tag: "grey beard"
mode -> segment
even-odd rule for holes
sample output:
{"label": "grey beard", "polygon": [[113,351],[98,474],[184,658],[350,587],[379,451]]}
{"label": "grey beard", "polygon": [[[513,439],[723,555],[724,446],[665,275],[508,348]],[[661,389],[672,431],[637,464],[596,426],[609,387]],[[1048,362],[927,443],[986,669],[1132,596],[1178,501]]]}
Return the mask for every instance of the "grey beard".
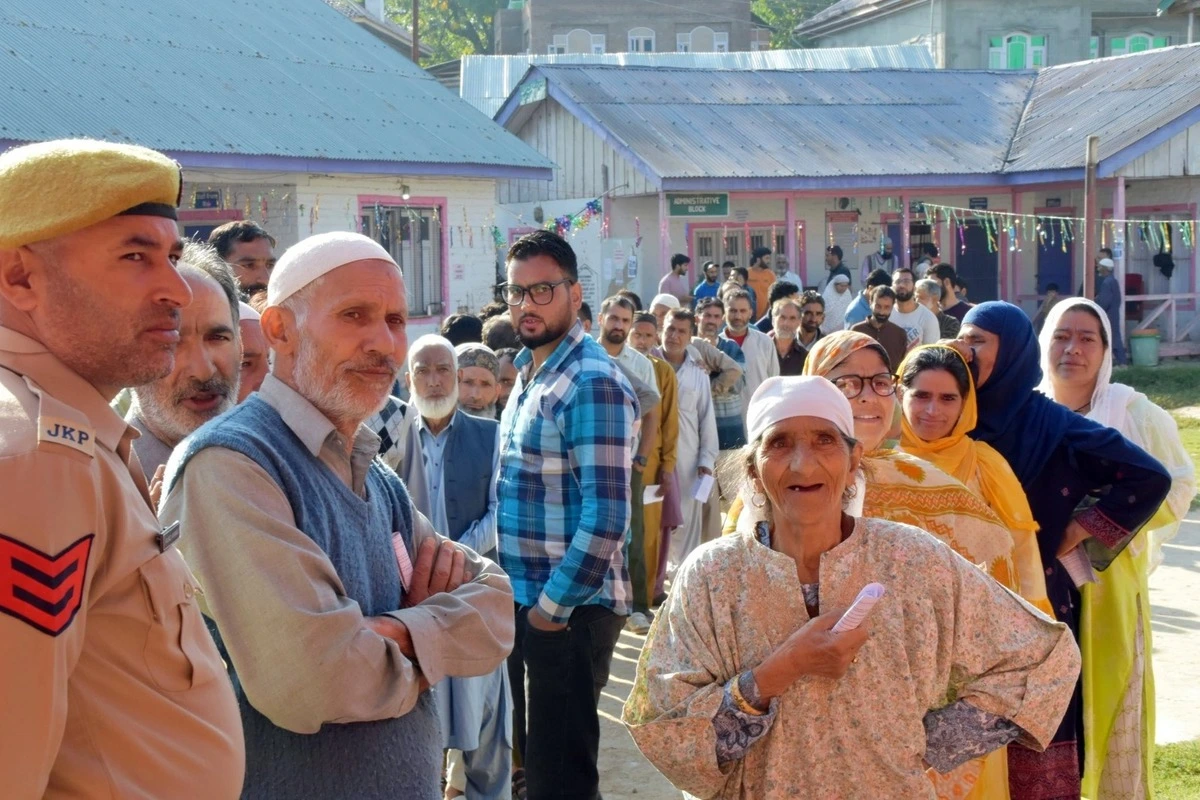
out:
{"label": "grey beard", "polygon": [[479,418],[494,420],[497,418],[498,405],[494,403],[479,411],[475,411],[464,406],[460,406],[461,410],[468,415]]}

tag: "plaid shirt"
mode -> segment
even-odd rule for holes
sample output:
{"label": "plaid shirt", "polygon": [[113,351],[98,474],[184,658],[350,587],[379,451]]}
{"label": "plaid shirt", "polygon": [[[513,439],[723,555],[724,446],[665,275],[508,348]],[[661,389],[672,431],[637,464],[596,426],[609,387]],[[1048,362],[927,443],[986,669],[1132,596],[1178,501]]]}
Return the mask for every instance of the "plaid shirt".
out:
{"label": "plaid shirt", "polygon": [[586,336],[577,322],[537,372],[533,373],[532,352],[524,348],[513,363],[520,374],[501,419],[498,523],[500,564],[510,577],[516,602],[523,606],[538,606],[553,622],[566,622],[575,607],[588,604],[603,605],[622,615],[629,613],[631,593],[626,556],[626,538],[630,520],[630,491],[633,424],[639,415],[638,402],[628,381],[600,344]]}

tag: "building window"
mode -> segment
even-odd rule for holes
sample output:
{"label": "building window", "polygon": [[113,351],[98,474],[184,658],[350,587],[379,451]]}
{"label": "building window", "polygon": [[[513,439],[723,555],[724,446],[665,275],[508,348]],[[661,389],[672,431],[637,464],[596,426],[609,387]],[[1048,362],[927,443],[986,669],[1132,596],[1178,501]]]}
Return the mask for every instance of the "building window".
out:
{"label": "building window", "polygon": [[404,275],[410,316],[436,316],[443,313],[444,301],[442,291],[444,270],[441,221],[442,211],[437,207],[397,206],[377,204],[363,209],[362,222],[363,233],[379,242],[400,266]]}
{"label": "building window", "polygon": [[1089,59],[1095,59],[1099,57],[1100,51],[1100,37],[1096,36],[1091,36],[1089,42]]}
{"label": "building window", "polygon": [[548,54],[602,54],[606,52],[606,37],[602,34],[592,34],[587,30],[575,29],[566,34],[555,34],[548,48]]}
{"label": "building window", "polygon": [[1015,70],[1040,68],[1046,66],[1046,36],[1042,35],[1035,36],[1022,33],[1014,33],[1006,36],[989,38],[989,69],[1004,69]]}
{"label": "building window", "polygon": [[1121,55],[1166,47],[1170,45],[1170,37],[1162,36],[1157,37],[1143,32],[1131,34],[1127,37],[1114,37],[1110,43],[1110,55]]}
{"label": "building window", "polygon": [[630,30],[628,34],[628,52],[655,52],[655,33],[651,28],[639,27]]}
{"label": "building window", "polygon": [[699,26],[686,33],[677,34],[676,51],[680,53],[723,52],[729,52],[728,32],[716,32],[706,26]]}

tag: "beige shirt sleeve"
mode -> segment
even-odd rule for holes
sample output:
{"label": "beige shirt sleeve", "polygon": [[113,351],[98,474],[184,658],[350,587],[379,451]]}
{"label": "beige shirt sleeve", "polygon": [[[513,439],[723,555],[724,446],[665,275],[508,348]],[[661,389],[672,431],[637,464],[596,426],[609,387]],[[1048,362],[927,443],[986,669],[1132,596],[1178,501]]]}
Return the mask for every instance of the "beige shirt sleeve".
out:
{"label": "beige shirt sleeve", "polygon": [[[3,717],[0,727],[0,768],[6,797],[40,797],[44,793],[63,738],[68,709],[68,683],[82,653],[96,571],[104,564],[105,531],[97,531],[99,543],[88,536],[96,527],[88,458],[77,454],[49,455],[34,452],[13,456],[0,450],[0,532],[4,534],[0,552],[6,563],[0,571],[0,581],[11,584],[5,588],[4,613],[0,613],[0,671]],[[30,604],[18,602],[16,590],[30,580],[16,571],[17,564],[33,565],[49,575],[62,574],[79,556],[73,554],[90,552],[83,562],[84,576],[74,588],[59,588],[60,595],[84,596],[74,617],[58,619],[57,636],[32,624],[50,625],[50,617]],[[56,556],[61,560],[53,566],[48,561]],[[68,580],[60,587],[71,587],[74,581]]]}
{"label": "beige shirt sleeve", "polygon": [[[315,733],[322,724],[386,719],[403,715],[414,707],[420,692],[418,668],[400,652],[398,644],[367,629],[359,604],[347,597],[340,579],[325,553],[298,527],[285,494],[262,468],[243,455],[221,448],[209,448],[195,455],[161,505],[160,520],[181,521],[181,549],[203,588],[205,613],[216,621],[230,658],[251,704],[278,726],[297,733]],[[501,640],[512,646],[512,607],[507,578],[490,574],[473,562],[482,575],[456,592],[454,600],[436,597],[437,611],[414,613],[413,639],[440,635],[443,628],[453,630],[459,618],[474,613],[481,593],[499,608],[507,596],[508,619],[498,619]],[[475,650],[474,643],[445,646],[421,641],[415,650],[429,652],[430,667],[458,668],[453,651]]]}
{"label": "beige shirt sleeve", "polygon": [[738,383],[743,374],[743,370],[735,360],[719,349],[700,337],[693,337],[691,344],[697,354],[702,365],[706,371],[710,373],[716,372],[720,374],[712,380],[712,388],[715,396],[722,396],[740,390]]}
{"label": "beige shirt sleeve", "polygon": [[[459,545],[466,553],[466,567],[471,580],[452,592],[435,594],[419,605],[386,613],[408,626],[421,671],[432,685],[447,676],[468,677],[487,675],[503,662],[513,648],[515,621],[513,594],[508,576],[494,563],[464,546]],[[444,542],[446,538],[436,533],[427,517],[414,509],[413,552],[426,539],[432,537]]]}

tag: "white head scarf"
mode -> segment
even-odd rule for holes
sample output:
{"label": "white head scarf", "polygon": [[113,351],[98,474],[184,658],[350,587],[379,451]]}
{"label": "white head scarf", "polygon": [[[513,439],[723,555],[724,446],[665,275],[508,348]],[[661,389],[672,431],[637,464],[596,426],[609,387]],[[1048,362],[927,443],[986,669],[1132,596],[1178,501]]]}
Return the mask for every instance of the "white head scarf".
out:
{"label": "white head scarf", "polygon": [[832,422],[846,437],[853,437],[853,413],[849,402],[842,392],[825,378],[814,376],[798,376],[780,377],[770,377],[760,385],[751,398],[747,412],[747,437],[750,442],[755,442],[767,428],[780,421],[801,416],[812,416]]}
{"label": "white head scarf", "polygon": [[650,306],[651,310],[655,305],[662,305],[670,309],[676,309],[681,307],[680,301],[675,295],[662,293],[655,296],[651,302]]}
{"label": "white head scarf", "polygon": [[849,283],[849,279],[843,274],[838,274],[827,284],[822,293],[825,304],[824,320],[820,330],[826,334],[842,330],[844,326],[845,314],[855,299],[855,294],[851,289],[839,294],[834,285],[839,282]]}
{"label": "white head scarf", "polygon": [[1119,431],[1123,430],[1127,406],[1135,391],[1132,387],[1112,382],[1113,367],[1111,326],[1107,314],[1094,302],[1085,298],[1077,297],[1060,300],[1048,313],[1039,337],[1042,377],[1038,390],[1053,400],[1055,396],[1052,382],[1053,366],[1050,362],[1050,352],[1055,330],[1066,312],[1083,307],[1093,312],[1099,319],[1109,346],[1105,353],[1097,375],[1088,418]]}

